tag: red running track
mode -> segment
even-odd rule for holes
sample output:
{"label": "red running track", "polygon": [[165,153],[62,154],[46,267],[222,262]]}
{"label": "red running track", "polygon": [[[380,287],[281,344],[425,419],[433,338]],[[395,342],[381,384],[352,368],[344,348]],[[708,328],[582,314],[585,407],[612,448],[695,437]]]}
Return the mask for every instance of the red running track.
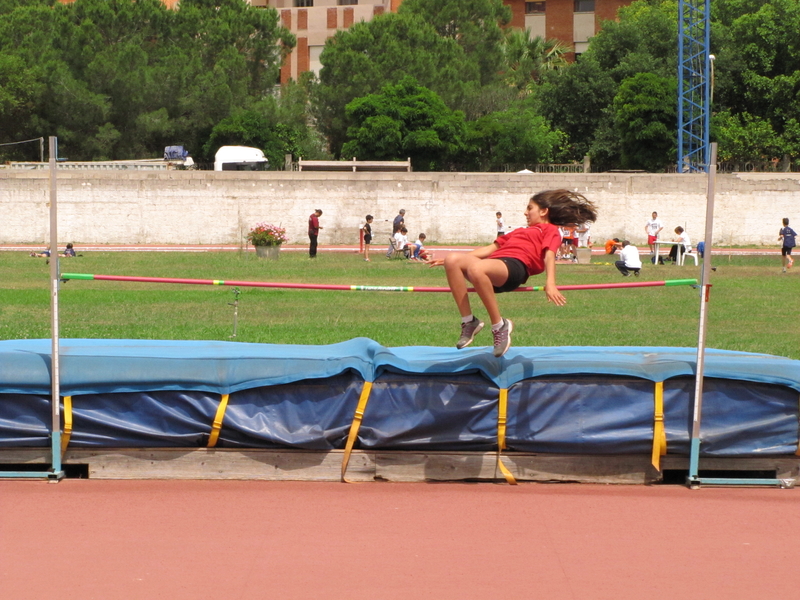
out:
{"label": "red running track", "polygon": [[0,597],[4,600],[76,600],[319,599],[334,600],[457,599],[702,600],[797,599],[800,595],[796,574],[800,525],[800,496],[794,490],[710,488],[695,490],[674,486],[435,484],[166,481],[66,481],[55,483],[0,481]]}

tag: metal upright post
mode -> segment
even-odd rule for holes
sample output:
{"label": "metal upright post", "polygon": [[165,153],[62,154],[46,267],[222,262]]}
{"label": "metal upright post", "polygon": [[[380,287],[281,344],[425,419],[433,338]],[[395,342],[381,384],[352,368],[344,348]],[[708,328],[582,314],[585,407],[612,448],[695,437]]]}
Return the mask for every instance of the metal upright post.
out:
{"label": "metal upright post", "polygon": [[698,336],[692,429],[691,437],[689,474],[687,483],[694,486],[698,481],[699,464],[700,436],[705,352],[707,325],[707,306],[709,301],[711,284],[710,279],[712,260],[713,219],[716,171],[716,160],[717,146],[715,142],[711,147],[711,161],[708,166],[707,201],[705,232],[704,242],[705,246],[701,279],[699,330]]}
{"label": "metal upright post", "polygon": [[693,488],[703,485],[746,485],[790,487],[793,482],[776,479],[722,478],[708,478],[699,476],[699,461],[701,441],[700,437],[703,395],[704,371],[704,364],[706,345],[707,319],[708,304],[710,298],[712,263],[713,222],[717,151],[717,144],[713,142],[710,146],[710,160],[707,166],[708,177],[706,223],[705,228],[705,247],[701,280],[699,331],[697,348],[696,371],[690,453],[689,473],[686,484]]}
{"label": "metal upright post", "polygon": [[57,223],[56,153],[55,149],[57,142],[56,138],[51,136],[49,140],[50,146],[50,158],[49,162],[50,176],[50,260],[51,320],[52,341],[51,362],[51,469],[44,471],[0,471],[0,478],[25,479],[31,479],[35,478],[56,481],[62,479],[65,475],[62,469],[60,399],[58,311],[58,287],[59,279]]}
{"label": "metal upright post", "polygon": [[60,404],[60,371],[59,348],[59,314],[58,297],[59,277],[57,198],[57,140],[56,136],[50,136],[49,141],[50,199],[50,277],[51,299],[51,397],[52,419],[51,436],[52,458],[51,479],[61,479],[64,475],[61,463],[61,427]]}

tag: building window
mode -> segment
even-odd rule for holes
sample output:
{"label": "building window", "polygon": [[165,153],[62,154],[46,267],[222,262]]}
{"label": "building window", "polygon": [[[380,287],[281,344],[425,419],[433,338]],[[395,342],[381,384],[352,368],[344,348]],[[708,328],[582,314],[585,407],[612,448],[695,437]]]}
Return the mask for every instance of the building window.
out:
{"label": "building window", "polygon": [[358,0],[338,0],[338,4],[339,6],[343,6],[358,5]]}
{"label": "building window", "polygon": [[295,8],[296,7],[313,7],[313,0],[294,0],[293,4]]}
{"label": "building window", "polygon": [[594,12],[595,8],[595,4],[594,0],[574,0],[574,12]]}
{"label": "building window", "polygon": [[542,1],[536,2],[525,2],[525,15],[536,14],[544,14],[546,2]]}

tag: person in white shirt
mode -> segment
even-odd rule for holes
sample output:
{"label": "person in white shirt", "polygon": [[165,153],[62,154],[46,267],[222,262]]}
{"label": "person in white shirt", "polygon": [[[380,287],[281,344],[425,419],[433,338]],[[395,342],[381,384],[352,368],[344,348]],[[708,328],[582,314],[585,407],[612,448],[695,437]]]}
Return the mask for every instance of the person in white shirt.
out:
{"label": "person in white shirt", "polygon": [[677,236],[673,241],[681,243],[672,246],[669,255],[669,259],[674,261],[673,264],[677,264],[679,260],[679,256],[686,252],[691,252],[691,244],[689,236],[681,226],[677,226],[674,230]]}
{"label": "person in white shirt", "polygon": [[411,256],[409,252],[409,243],[407,235],[408,230],[404,226],[394,234],[394,248],[403,252],[406,258],[410,258]]}
{"label": "person in white shirt", "polygon": [[500,211],[496,212],[496,217],[497,237],[502,237],[505,233],[505,229],[504,220]]}
{"label": "person in white shirt", "polygon": [[663,224],[658,218],[658,214],[654,211],[651,219],[647,221],[645,228],[648,238],[648,244],[650,249],[650,253],[653,257],[651,262],[655,263],[657,257],[655,257],[655,243],[658,239],[659,234],[663,229]]}
{"label": "person in white shirt", "polygon": [[590,248],[591,244],[590,231],[591,223],[587,222],[578,226],[577,230],[578,236],[578,247],[583,247]]}
{"label": "person in white shirt", "polygon": [[620,260],[616,261],[615,265],[624,277],[630,276],[631,270],[634,274],[634,276],[639,276],[642,265],[638,249],[627,240],[622,241],[622,248],[619,254]]}

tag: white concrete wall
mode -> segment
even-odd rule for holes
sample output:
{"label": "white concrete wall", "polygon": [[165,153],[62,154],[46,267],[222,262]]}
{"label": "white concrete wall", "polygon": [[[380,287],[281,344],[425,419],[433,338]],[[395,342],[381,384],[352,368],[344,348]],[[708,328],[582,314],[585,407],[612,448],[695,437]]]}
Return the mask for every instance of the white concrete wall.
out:
{"label": "white concrete wall", "polygon": [[[307,243],[307,216],[316,208],[323,209],[321,243],[358,243],[358,226],[368,212],[376,217],[376,245],[389,235],[390,220],[404,207],[411,236],[426,231],[430,243],[487,243],[494,238],[495,211],[503,211],[507,226],[523,226],[523,212],[529,196],[536,191],[564,187],[579,191],[597,203],[601,214],[592,229],[593,240],[601,242],[610,237],[626,238],[639,245],[645,242],[644,224],[655,209],[670,233],[678,224],[686,228],[694,243],[704,236],[707,184],[705,175],[597,174],[401,173],[239,172],[174,171],[158,172],[69,172],[58,174],[59,239],[64,243],[177,243],[239,244],[251,226],[260,221],[286,226],[291,242]],[[776,244],[782,217],[789,217],[796,229],[800,224],[800,174],[724,174],[717,178],[714,235],[715,244]],[[0,169],[0,243],[45,242],[49,235],[49,172]]]}

